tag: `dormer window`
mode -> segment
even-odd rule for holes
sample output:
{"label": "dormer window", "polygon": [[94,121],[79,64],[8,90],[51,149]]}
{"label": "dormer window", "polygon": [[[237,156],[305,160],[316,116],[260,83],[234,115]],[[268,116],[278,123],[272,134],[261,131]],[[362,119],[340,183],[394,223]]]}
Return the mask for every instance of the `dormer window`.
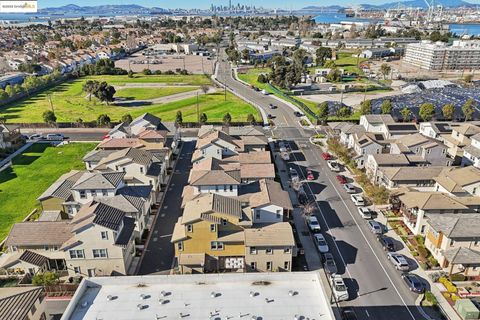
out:
{"label": "dormer window", "polygon": [[87,198],[86,197],[86,192],[84,190],[80,190],[79,195],[80,193],[80,198],[83,199]]}

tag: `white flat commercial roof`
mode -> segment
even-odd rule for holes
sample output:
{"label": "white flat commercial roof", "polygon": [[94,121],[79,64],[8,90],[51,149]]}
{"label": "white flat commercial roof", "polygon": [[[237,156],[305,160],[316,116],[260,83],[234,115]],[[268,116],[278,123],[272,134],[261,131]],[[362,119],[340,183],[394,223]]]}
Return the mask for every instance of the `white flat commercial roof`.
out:
{"label": "white flat commercial roof", "polygon": [[328,320],[335,320],[330,303],[317,272],[302,272],[288,273],[248,273],[138,276],[89,278],[83,280],[61,319],[64,320],[77,320],[84,319],[101,320],[186,319],[234,319],[291,320],[295,319]]}

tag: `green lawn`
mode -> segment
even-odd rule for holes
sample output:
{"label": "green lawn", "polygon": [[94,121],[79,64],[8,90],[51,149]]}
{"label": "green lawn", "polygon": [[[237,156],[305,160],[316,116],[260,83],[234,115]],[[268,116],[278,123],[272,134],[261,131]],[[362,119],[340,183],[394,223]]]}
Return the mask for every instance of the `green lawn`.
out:
{"label": "green lawn", "polygon": [[158,98],[175,94],[197,90],[199,87],[189,86],[167,86],[169,87],[147,88],[131,88],[118,89],[114,97],[123,98],[127,100],[148,100]]}
{"label": "green lawn", "polygon": [[[45,91],[25,100],[0,108],[0,116],[6,117],[9,123],[21,123],[43,122],[42,114],[45,110],[52,110],[48,98],[50,96],[58,122],[75,122],[79,118],[85,121],[94,121],[101,114],[108,114],[113,121],[119,121],[123,115],[130,114],[135,117],[146,112],[152,113],[167,121],[175,120],[175,115],[178,110],[183,111],[185,121],[196,121],[196,97],[186,99],[179,101],[163,104],[136,106],[116,106],[103,104],[94,97],[90,101],[82,90],[83,83],[89,79],[105,80],[112,85],[127,81],[131,82],[132,78],[125,76],[102,76],[83,78],[61,84],[52,89]],[[231,94],[227,94],[227,102],[223,101],[223,93],[200,95],[200,104],[201,112],[205,112],[210,121],[221,121],[225,112],[230,112],[234,121],[244,121],[248,113],[252,113],[260,118],[255,108]],[[131,88],[119,89],[119,96],[142,99],[148,96],[166,95],[194,89],[195,88],[178,86],[171,89],[165,88]],[[192,85],[200,79],[210,80],[203,76],[161,76],[140,76],[132,79],[137,82],[142,79],[149,83],[156,81],[170,81],[175,82],[182,81],[186,84]],[[192,79],[187,77],[196,77]]]}
{"label": "green lawn", "polygon": [[61,147],[53,147],[47,144],[36,144],[28,149],[22,154],[13,159],[13,167],[0,172],[0,239],[4,239],[7,235],[12,225],[16,222],[20,222],[34,209],[39,207],[39,203],[36,199],[61,175],[73,169],[80,169],[85,168],[81,158],[89,151],[95,147],[95,144],[88,143],[76,144],[72,143]]}
{"label": "green lawn", "polygon": [[173,84],[194,85],[211,84],[211,80],[208,76],[196,74],[197,75],[151,75],[135,74],[132,79],[127,76],[123,75],[103,75],[101,76],[87,77],[83,79],[93,78],[97,78],[100,82],[100,80],[108,82],[109,84],[122,85],[129,83],[162,83]]}
{"label": "green lawn", "polygon": [[[363,71],[357,66],[368,59],[362,58],[352,57],[352,53],[342,52],[338,54],[337,59],[335,63],[338,67],[345,70],[345,72],[356,73],[359,75],[363,75]],[[358,61],[358,65],[357,64]]]}
{"label": "green lawn", "polygon": [[259,74],[263,73],[265,74],[269,74],[271,70],[269,69],[271,68],[251,68],[246,71],[246,73],[238,73],[238,78],[244,81],[261,89],[266,89],[268,92],[268,84],[264,83],[261,83],[257,81]]}

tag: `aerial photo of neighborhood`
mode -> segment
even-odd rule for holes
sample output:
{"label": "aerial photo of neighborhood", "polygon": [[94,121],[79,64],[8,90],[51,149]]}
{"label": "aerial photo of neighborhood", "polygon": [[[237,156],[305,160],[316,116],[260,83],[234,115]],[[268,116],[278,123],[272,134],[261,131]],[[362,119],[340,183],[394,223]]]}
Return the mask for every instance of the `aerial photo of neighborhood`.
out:
{"label": "aerial photo of neighborhood", "polygon": [[480,0],[412,0],[266,1],[221,0],[201,1],[119,0],[0,0],[0,320],[157,320],[161,319],[330,320],[480,320]]}

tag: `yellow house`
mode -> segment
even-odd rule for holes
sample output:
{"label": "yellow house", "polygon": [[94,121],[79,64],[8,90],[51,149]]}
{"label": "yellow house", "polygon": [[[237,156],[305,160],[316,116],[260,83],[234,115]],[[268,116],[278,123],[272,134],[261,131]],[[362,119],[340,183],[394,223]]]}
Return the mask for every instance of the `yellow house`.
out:
{"label": "yellow house", "polygon": [[245,244],[244,227],[252,226],[252,220],[250,216],[248,207],[242,207],[242,203],[236,199],[215,194],[207,194],[186,203],[183,216],[178,219],[171,240],[175,247],[175,254],[178,264],[181,273],[230,271],[243,271],[245,267]]}

